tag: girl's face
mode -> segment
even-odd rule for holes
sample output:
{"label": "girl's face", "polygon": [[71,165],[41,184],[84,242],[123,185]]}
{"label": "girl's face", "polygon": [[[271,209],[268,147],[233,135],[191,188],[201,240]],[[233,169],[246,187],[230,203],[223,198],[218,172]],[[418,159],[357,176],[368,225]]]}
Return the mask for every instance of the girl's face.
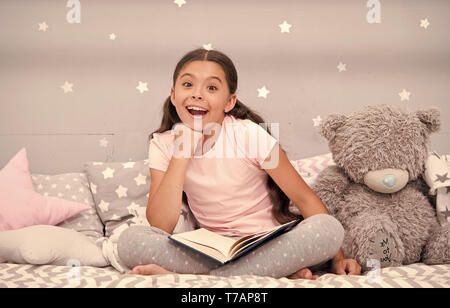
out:
{"label": "girl's face", "polygon": [[221,125],[225,116],[225,112],[232,110],[236,102],[236,94],[230,94],[224,71],[219,64],[211,61],[193,61],[186,64],[180,71],[176,81],[175,86],[171,88],[171,100],[177,111],[177,113],[181,121],[192,129],[194,129],[194,116],[196,121],[196,129],[200,119],[202,130],[207,123],[215,122]]}

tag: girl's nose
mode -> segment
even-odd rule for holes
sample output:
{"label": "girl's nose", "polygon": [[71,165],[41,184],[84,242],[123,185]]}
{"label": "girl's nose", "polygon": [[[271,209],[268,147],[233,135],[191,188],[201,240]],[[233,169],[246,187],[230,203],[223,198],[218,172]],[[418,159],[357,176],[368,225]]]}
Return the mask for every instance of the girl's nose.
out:
{"label": "girl's nose", "polygon": [[194,100],[197,99],[201,100],[203,98],[199,95],[195,96],[194,94],[192,97]]}

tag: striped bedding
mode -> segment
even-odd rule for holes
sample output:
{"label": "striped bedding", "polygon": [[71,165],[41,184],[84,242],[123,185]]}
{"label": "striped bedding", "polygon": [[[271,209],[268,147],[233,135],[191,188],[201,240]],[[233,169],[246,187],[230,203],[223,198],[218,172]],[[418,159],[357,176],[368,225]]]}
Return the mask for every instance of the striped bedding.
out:
{"label": "striped bedding", "polygon": [[45,265],[40,266],[34,265],[0,264],[0,288],[126,288],[321,288],[325,287],[340,288],[386,287],[391,288],[450,288],[450,265],[437,265],[429,266],[421,263],[417,263],[412,265],[382,269],[379,273],[371,272],[362,276],[340,276],[332,274],[324,274],[316,281],[302,280],[290,280],[286,278],[278,279],[267,277],[249,276],[220,277],[196,275],[158,275],[152,276],[122,275],[111,267],[102,268],[88,267],[70,268],[72,267]]}

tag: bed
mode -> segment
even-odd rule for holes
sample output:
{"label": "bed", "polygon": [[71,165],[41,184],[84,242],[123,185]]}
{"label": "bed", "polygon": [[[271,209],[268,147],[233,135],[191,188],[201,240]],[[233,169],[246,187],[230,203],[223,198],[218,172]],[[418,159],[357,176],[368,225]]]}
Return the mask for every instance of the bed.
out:
{"label": "bed", "polygon": [[[131,162],[88,162],[84,167],[84,172],[69,173],[53,175],[27,173],[28,167],[26,152],[22,150],[6,165],[15,167],[2,169],[30,178],[34,191],[44,198],[52,196],[59,199],[87,205],[91,208],[63,221],[56,226],[33,226],[16,230],[0,232],[0,288],[130,288],[295,288],[330,287],[334,288],[369,287],[420,288],[425,287],[450,288],[450,265],[428,265],[418,263],[405,266],[380,269],[374,269],[360,276],[340,276],[320,271],[318,280],[292,280],[285,278],[278,279],[248,275],[228,277],[180,274],[144,276],[126,274],[119,260],[114,246],[119,235],[127,228],[135,224],[146,224],[145,211],[150,181],[148,164],[146,160]],[[304,159],[290,162],[309,184],[313,182],[318,173],[333,162],[329,153],[308,159]],[[174,232],[184,232],[196,227],[195,221],[185,204]],[[117,197],[126,188],[128,196]],[[113,179],[106,176],[113,173]]]}
{"label": "bed", "polygon": [[364,288],[445,288],[450,287],[450,265],[436,265],[430,266],[420,263],[405,266],[381,269],[378,276],[371,272],[367,275],[357,276],[340,276],[332,274],[323,274],[315,281],[302,279],[292,280],[286,278],[276,279],[268,277],[261,277],[248,275],[228,277],[219,277],[199,275],[165,275],[145,276],[121,274],[111,266],[103,268],[84,266],[73,268],[65,266],[39,265],[0,264],[0,288],[63,288],[67,287],[76,288]]}

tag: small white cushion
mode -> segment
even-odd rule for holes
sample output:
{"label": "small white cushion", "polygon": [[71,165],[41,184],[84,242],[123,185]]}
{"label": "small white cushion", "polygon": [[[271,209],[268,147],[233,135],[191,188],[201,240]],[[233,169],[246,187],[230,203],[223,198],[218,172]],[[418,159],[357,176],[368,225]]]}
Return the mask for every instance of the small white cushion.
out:
{"label": "small white cushion", "polygon": [[0,232],[0,263],[6,263],[29,264],[42,265],[47,264],[65,266],[70,266],[73,264],[80,264],[80,266],[90,266],[101,267],[109,265],[107,261],[102,254],[102,250],[98,247],[86,236],[76,231],[60,227],[47,225],[36,225],[20,229]]}

